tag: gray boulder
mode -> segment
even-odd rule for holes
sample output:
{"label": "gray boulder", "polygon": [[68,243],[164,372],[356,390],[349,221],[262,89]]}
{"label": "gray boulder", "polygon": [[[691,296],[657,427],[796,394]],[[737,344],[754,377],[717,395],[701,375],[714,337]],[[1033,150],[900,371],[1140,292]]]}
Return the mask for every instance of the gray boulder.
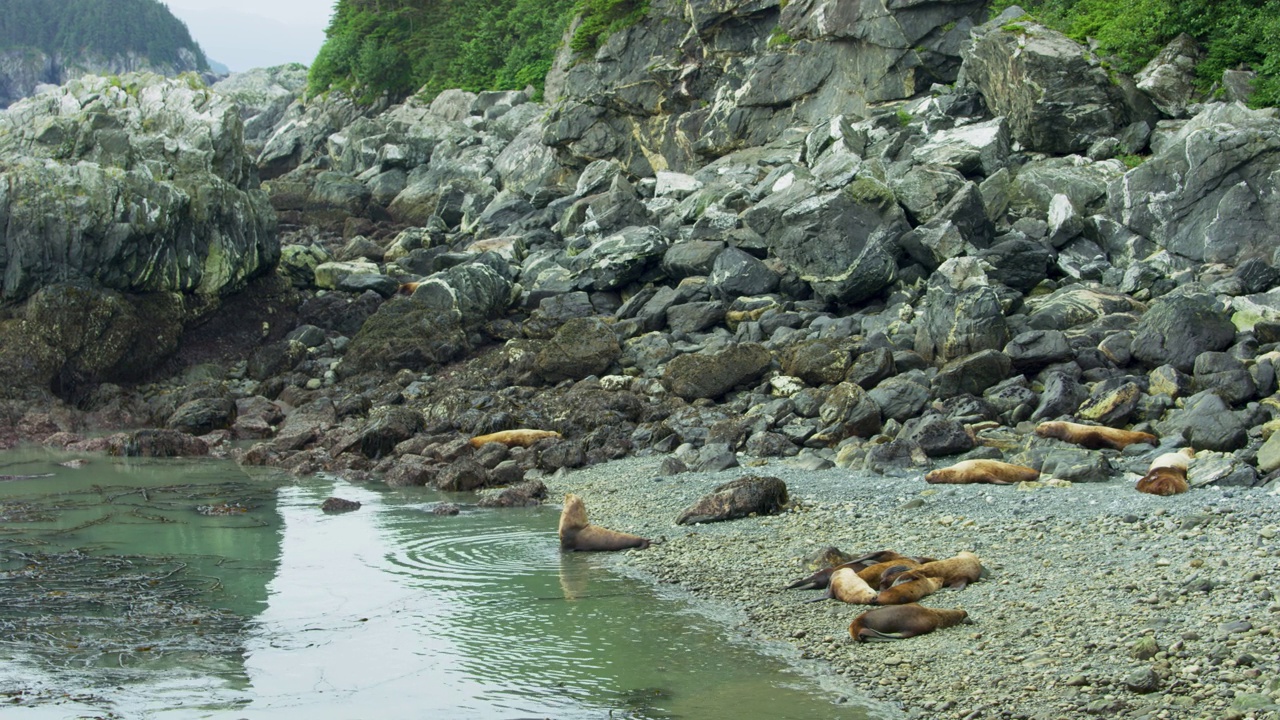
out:
{"label": "gray boulder", "polygon": [[662,384],[670,392],[686,400],[705,398],[717,399],[739,384],[756,380],[772,363],[772,355],[765,347],[753,343],[745,343],[731,346],[721,351],[713,353],[694,353],[678,356],[668,363],[662,375]]}
{"label": "gray boulder", "polygon": [[976,85],[994,115],[1006,116],[1012,138],[1031,151],[1063,154],[1082,152],[1100,138],[1112,136],[1129,123],[1130,114],[1123,95],[1089,50],[1062,34],[1029,20],[1018,20],[1007,24],[999,18],[982,27],[970,46],[963,50],[963,75],[966,81]]}
{"label": "gray boulder", "polygon": [[572,270],[577,274],[577,286],[586,290],[610,290],[620,288],[636,280],[647,270],[659,264],[668,248],[668,242],[655,226],[625,228],[594,243],[572,259]]}
{"label": "gray boulder", "polygon": [[1213,104],[1181,127],[1154,156],[1111,184],[1108,199],[1110,215],[1166,250],[1193,261],[1235,263],[1246,257],[1270,258],[1275,251],[1273,238],[1280,233],[1280,196],[1269,189],[1280,169],[1280,121],[1271,112],[1253,111],[1240,104]]}
{"label": "gray boulder", "polygon": [[999,297],[974,259],[961,258],[948,261],[931,277],[923,305],[924,313],[918,325],[915,340],[915,351],[928,360],[943,362],[984,350],[1003,348],[1009,340],[1009,330]]}
{"label": "gray boulder", "polygon": [[731,247],[718,254],[711,269],[709,280],[709,288],[715,296],[725,300],[769,294],[778,288],[780,277],[762,261],[740,249]]}
{"label": "gray boulder", "polygon": [[1162,112],[1171,117],[1182,117],[1197,93],[1195,67],[1204,56],[1204,49],[1192,38],[1184,32],[1169,43],[1134,76],[1138,87]]}
{"label": "gray boulder", "polygon": [[244,127],[244,140],[247,151],[254,156],[261,152],[266,142],[293,102],[302,96],[307,84],[307,67],[298,62],[266,68],[256,68],[240,73],[235,73],[214,84],[211,89],[235,102],[240,109]]}
{"label": "gray boulder", "polygon": [[778,478],[763,476],[745,476],[716,487],[707,495],[682,512],[675,522],[681,525],[732,520],[755,515],[767,515],[782,512],[788,503],[788,495],[785,483]]}
{"label": "gray boulder", "polygon": [[1168,364],[1184,372],[1192,372],[1197,357],[1202,353],[1225,350],[1235,338],[1235,328],[1229,317],[1218,305],[1214,298],[1206,294],[1192,293],[1165,296],[1154,302],[1149,310],[1143,315],[1136,328],[1131,350],[1133,357],[1152,367]]}
{"label": "gray boulder", "polygon": [[1228,404],[1218,395],[1208,390],[1187,398],[1182,409],[1170,411],[1163,421],[1156,423],[1156,431],[1161,436],[1180,434],[1196,449],[1226,452],[1237,450],[1246,444],[1249,424],[1243,413],[1233,412]]}
{"label": "gray boulder", "polygon": [[613,330],[599,318],[573,318],[563,325],[538,353],[536,361],[537,372],[546,382],[555,383],[565,379],[578,380],[591,375],[601,375],[621,354],[621,349]]}

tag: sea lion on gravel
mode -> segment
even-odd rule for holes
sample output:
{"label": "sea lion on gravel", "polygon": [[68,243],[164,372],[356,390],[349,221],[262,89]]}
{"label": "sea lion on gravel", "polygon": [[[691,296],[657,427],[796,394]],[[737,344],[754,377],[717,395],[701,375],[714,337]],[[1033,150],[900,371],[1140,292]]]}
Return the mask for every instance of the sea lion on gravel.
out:
{"label": "sea lion on gravel", "polygon": [[559,527],[560,546],[562,551],[609,551],[636,548],[643,549],[649,547],[651,540],[639,536],[610,530],[589,524],[583,500],[572,493],[565,496],[564,507],[560,518]]}
{"label": "sea lion on gravel", "polygon": [[883,587],[884,577],[887,574],[896,570],[894,577],[901,572],[919,567],[922,563],[910,558],[900,558],[874,564],[858,571],[858,575],[866,582],[874,587]]}
{"label": "sea lion on gravel", "polygon": [[1100,449],[1105,448],[1122,450],[1129,445],[1138,443],[1157,444],[1159,438],[1149,433],[1125,430],[1108,427],[1061,421],[1062,422],[1044,422],[1036,427],[1035,431],[1038,436],[1055,438],[1090,449]]}
{"label": "sea lion on gravel", "polygon": [[561,434],[555,431],[530,429],[513,429],[477,436],[470,439],[469,443],[472,448],[478,448],[486,444],[496,442],[511,447],[528,447],[540,440],[547,438],[562,438]]}
{"label": "sea lion on gravel", "polygon": [[907,583],[923,577],[938,578],[946,588],[962,589],[970,583],[978,581],[986,572],[978,557],[971,552],[964,551],[951,558],[923,564],[916,568],[900,574],[894,582],[894,586],[900,583]]}
{"label": "sea lion on gravel", "polygon": [[[831,574],[835,571],[842,568],[851,568],[856,571],[860,571],[877,563],[904,558],[905,557],[891,550],[882,550],[825,567],[804,578],[799,579],[789,584],[786,589],[824,589],[828,587]],[[918,562],[924,562],[928,561],[918,558],[913,558]]]}
{"label": "sea lion on gravel", "polygon": [[833,599],[852,604],[873,604],[877,593],[853,568],[841,568],[832,573],[826,595],[818,600]]}
{"label": "sea lion on gravel", "polygon": [[902,573],[890,588],[878,592],[872,604],[883,605],[898,605],[916,602],[941,589],[944,583],[941,578],[924,576],[903,580],[909,573]]}
{"label": "sea lion on gravel", "polygon": [[1156,495],[1166,496],[1185,492],[1190,488],[1186,479],[1189,462],[1194,452],[1189,447],[1178,452],[1166,453],[1155,458],[1150,465],[1147,474],[1137,482],[1136,489],[1140,492]]}
{"label": "sea lion on gravel", "polygon": [[962,609],[936,609],[923,607],[917,604],[905,604],[866,611],[854,619],[849,628],[850,635],[858,642],[899,640],[929,633],[935,630],[969,622],[967,612]]}
{"label": "sea lion on gravel", "polygon": [[1004,462],[992,460],[974,459],[959,462],[949,467],[934,470],[925,475],[925,482],[933,484],[967,484],[972,483],[1011,484],[1034,481],[1041,474],[1035,469]]}

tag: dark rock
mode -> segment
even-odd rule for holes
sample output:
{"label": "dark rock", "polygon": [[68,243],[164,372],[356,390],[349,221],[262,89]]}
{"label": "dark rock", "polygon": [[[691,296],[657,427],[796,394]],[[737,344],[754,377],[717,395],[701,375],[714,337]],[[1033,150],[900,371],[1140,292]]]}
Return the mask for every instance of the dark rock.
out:
{"label": "dark rock", "polygon": [[1061,372],[1050,372],[1044,380],[1044,388],[1040,396],[1040,401],[1030,418],[1034,423],[1072,415],[1087,396],[1087,390],[1074,378]]}
{"label": "dark rock", "polygon": [[236,420],[236,403],[229,398],[202,398],[189,401],[178,407],[165,423],[167,428],[192,435],[204,435],[217,430],[229,428]]}
{"label": "dark rock", "polygon": [[671,279],[680,280],[686,277],[711,275],[713,265],[725,249],[724,241],[700,240],[673,243],[666,251],[662,260],[662,268]]}
{"label": "dark rock", "polygon": [[663,386],[670,392],[686,400],[705,398],[718,398],[740,384],[753,381],[761,375],[772,362],[772,355],[761,344],[745,343],[731,346],[719,352],[689,354],[678,356],[668,363],[662,377]]}
{"label": "dark rock", "polygon": [[850,350],[845,343],[826,339],[820,339],[796,344],[784,351],[780,360],[782,372],[786,375],[799,378],[807,384],[816,386],[839,383],[844,380],[852,365]]}
{"label": "dark rock", "polygon": [[536,361],[537,374],[546,381],[553,383],[568,379],[577,380],[592,375],[602,375],[623,352],[612,329],[599,318],[573,318],[565,323],[538,353]]}
{"label": "dark rock", "polygon": [[880,347],[870,349],[859,354],[845,376],[845,380],[856,383],[869,391],[874,388],[881,382],[893,376],[896,371],[893,352],[887,348]]}
{"label": "dark rock", "polygon": [[1248,422],[1242,413],[1232,412],[1228,404],[1216,393],[1204,391],[1187,398],[1182,409],[1169,412],[1165,420],[1156,424],[1157,433],[1162,436],[1180,433],[1196,450],[1207,450],[1230,452],[1243,447],[1247,441]]}
{"label": "dark rock", "polygon": [[762,261],[738,248],[730,247],[719,253],[709,274],[708,285],[713,295],[724,300],[730,300],[740,297],[753,297],[774,292],[778,288],[780,277]]}
{"label": "dark rock", "polygon": [[880,409],[884,418],[903,422],[920,414],[931,398],[931,394],[927,379],[910,375],[899,375],[882,382],[868,393],[870,397]]}
{"label": "dark rock", "polygon": [[1167,295],[1157,300],[1142,317],[1136,329],[1132,347],[1134,357],[1152,367],[1168,364],[1183,372],[1192,372],[1196,358],[1202,353],[1225,350],[1235,338],[1235,328],[1228,315],[1219,308],[1213,297],[1205,294]]}
{"label": "dark rock", "polygon": [[934,381],[933,388],[935,396],[947,398],[962,394],[981,395],[986,389],[995,385],[1009,376],[1012,366],[1008,356],[996,350],[986,350],[952,360],[942,367]]}
{"label": "dark rock", "polygon": [[434,504],[431,508],[431,513],[440,516],[456,516],[460,514],[461,510],[459,506],[453,503],[444,502]]}
{"label": "dark rock", "polygon": [[461,356],[469,347],[458,318],[443,314],[412,297],[396,297],[383,304],[374,315],[367,320],[349,346],[337,370],[340,376],[347,377],[378,371],[391,372],[402,369],[421,371],[449,362]]}
{"label": "dark rock", "polygon": [[1004,347],[1004,352],[1010,359],[1014,370],[1021,373],[1034,373],[1047,366],[1071,358],[1072,351],[1063,332],[1055,330],[1030,330],[1017,335]]}
{"label": "dark rock", "polygon": [[403,455],[395,459],[395,464],[384,473],[384,481],[388,486],[397,487],[425,486],[434,484],[437,476],[442,466],[429,462],[425,458],[415,455]]}
{"label": "dark rock", "polygon": [[731,520],[756,515],[775,514],[783,510],[788,501],[786,484],[778,478],[762,476],[745,476],[716,487],[713,491],[682,512],[676,522],[682,525]]}
{"label": "dark rock", "polygon": [[873,445],[868,449],[863,461],[864,469],[879,474],[898,476],[917,473],[922,469],[930,466],[929,457],[919,445],[912,441],[900,438],[889,442]]}
{"label": "dark rock", "polygon": [[968,432],[962,423],[936,414],[928,414],[917,419],[907,422],[899,436],[901,440],[915,443],[929,458],[959,454],[972,449],[975,445],[974,437]]}
{"label": "dark rock", "polygon": [[354,511],[359,509],[363,506],[359,501],[355,501],[336,497],[330,497],[325,500],[321,506],[321,510],[326,513],[342,513]]}
{"label": "dark rock", "polygon": [[176,430],[168,429],[150,429],[137,431],[128,437],[120,454],[129,457],[151,457],[156,458],[179,457],[195,457],[208,455],[209,451],[207,443],[201,439]]}
{"label": "dark rock", "polygon": [[711,473],[718,472],[740,466],[736,455],[726,443],[708,442],[704,447],[700,449],[692,467],[697,472]]}
{"label": "dark rock", "polygon": [[834,427],[838,429],[839,437],[831,438],[837,441],[849,436],[870,437],[881,431],[882,423],[880,407],[869,393],[856,384],[842,381],[832,389],[819,411],[819,418],[825,427]]}
{"label": "dark rock", "polygon": [[377,458],[391,454],[397,444],[413,436],[423,428],[424,422],[422,414],[416,410],[404,407],[384,408],[370,420],[368,424],[359,434],[358,443],[360,452],[368,458]]}
{"label": "dark rock", "polygon": [[987,272],[988,278],[1024,293],[1034,289],[1047,275],[1047,269],[1053,258],[1053,252],[1041,243],[1021,237],[1002,236],[1001,240],[988,249],[978,253],[978,257],[992,267]]}
{"label": "dark rock", "polygon": [[489,508],[524,507],[540,505],[547,498],[548,490],[541,480],[534,479],[504,489],[498,493],[487,495],[478,502],[478,507]]}
{"label": "dark rock", "polygon": [[915,340],[915,350],[928,360],[944,362],[985,350],[999,350],[1009,342],[1009,330],[998,294],[980,278],[971,273],[981,273],[972,259],[964,258],[970,262],[951,261],[931,277],[923,305],[924,313],[919,322]]}
{"label": "dark rock", "polygon": [[1137,383],[1121,380],[1098,383],[1088,398],[1083,401],[1076,411],[1076,415],[1083,420],[1103,425],[1114,426],[1123,425],[1138,406],[1143,396],[1141,387]]}
{"label": "dark rock", "polygon": [[1153,693],[1159,690],[1161,685],[1161,681],[1159,675],[1151,668],[1148,667],[1135,670],[1126,676],[1123,681],[1125,687],[1134,693],[1143,694]]}
{"label": "dark rock", "polygon": [[798,454],[799,448],[784,434],[766,431],[754,433],[747,441],[744,449],[747,454],[754,457],[790,457]]}
{"label": "dark rock", "polygon": [[1194,387],[1198,390],[1210,390],[1219,395],[1229,404],[1238,406],[1257,396],[1257,387],[1249,370],[1242,361],[1228,353],[1222,352],[1206,352],[1196,357],[1194,365]]}
{"label": "dark rock", "polygon": [[681,459],[674,457],[665,457],[659,467],[658,473],[663,477],[685,473],[690,471],[687,465]]}
{"label": "dark rock", "polygon": [[445,465],[436,476],[435,485],[439,490],[449,492],[464,492],[477,490],[490,485],[490,474],[488,470],[469,458],[463,458]]}
{"label": "dark rock", "polygon": [[609,290],[621,288],[641,277],[646,271],[659,263],[667,250],[668,243],[656,226],[627,227],[594,243],[573,258],[571,267],[577,274],[577,287],[586,290]]}
{"label": "dark rock", "polygon": [[720,301],[706,301],[674,305],[666,311],[667,324],[673,333],[679,333],[690,334],[704,331],[720,323],[725,317],[725,310]]}
{"label": "dark rock", "polygon": [[369,274],[360,274],[355,273],[345,276],[339,281],[336,290],[359,294],[368,291],[374,292],[384,298],[389,298],[396,294],[400,287],[400,283],[393,278],[386,275],[373,273]]}

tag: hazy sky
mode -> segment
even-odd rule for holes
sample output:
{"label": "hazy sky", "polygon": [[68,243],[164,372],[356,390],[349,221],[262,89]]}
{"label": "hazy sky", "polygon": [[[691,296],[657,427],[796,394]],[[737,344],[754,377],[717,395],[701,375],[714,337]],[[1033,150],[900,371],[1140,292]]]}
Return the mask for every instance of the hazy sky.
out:
{"label": "hazy sky", "polygon": [[176,16],[186,23],[193,37],[201,46],[210,60],[226,64],[233,72],[297,61],[310,66],[321,45],[336,0],[162,0]]}

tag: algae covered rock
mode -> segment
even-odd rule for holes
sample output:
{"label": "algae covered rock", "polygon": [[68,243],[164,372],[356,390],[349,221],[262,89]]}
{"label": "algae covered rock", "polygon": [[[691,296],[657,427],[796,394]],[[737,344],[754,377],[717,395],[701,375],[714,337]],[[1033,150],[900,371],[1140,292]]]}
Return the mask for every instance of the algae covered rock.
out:
{"label": "algae covered rock", "polygon": [[788,501],[787,485],[777,477],[755,476],[745,476],[719,486],[681,513],[676,522],[682,525],[731,520],[756,515],[774,514],[783,510]]}

